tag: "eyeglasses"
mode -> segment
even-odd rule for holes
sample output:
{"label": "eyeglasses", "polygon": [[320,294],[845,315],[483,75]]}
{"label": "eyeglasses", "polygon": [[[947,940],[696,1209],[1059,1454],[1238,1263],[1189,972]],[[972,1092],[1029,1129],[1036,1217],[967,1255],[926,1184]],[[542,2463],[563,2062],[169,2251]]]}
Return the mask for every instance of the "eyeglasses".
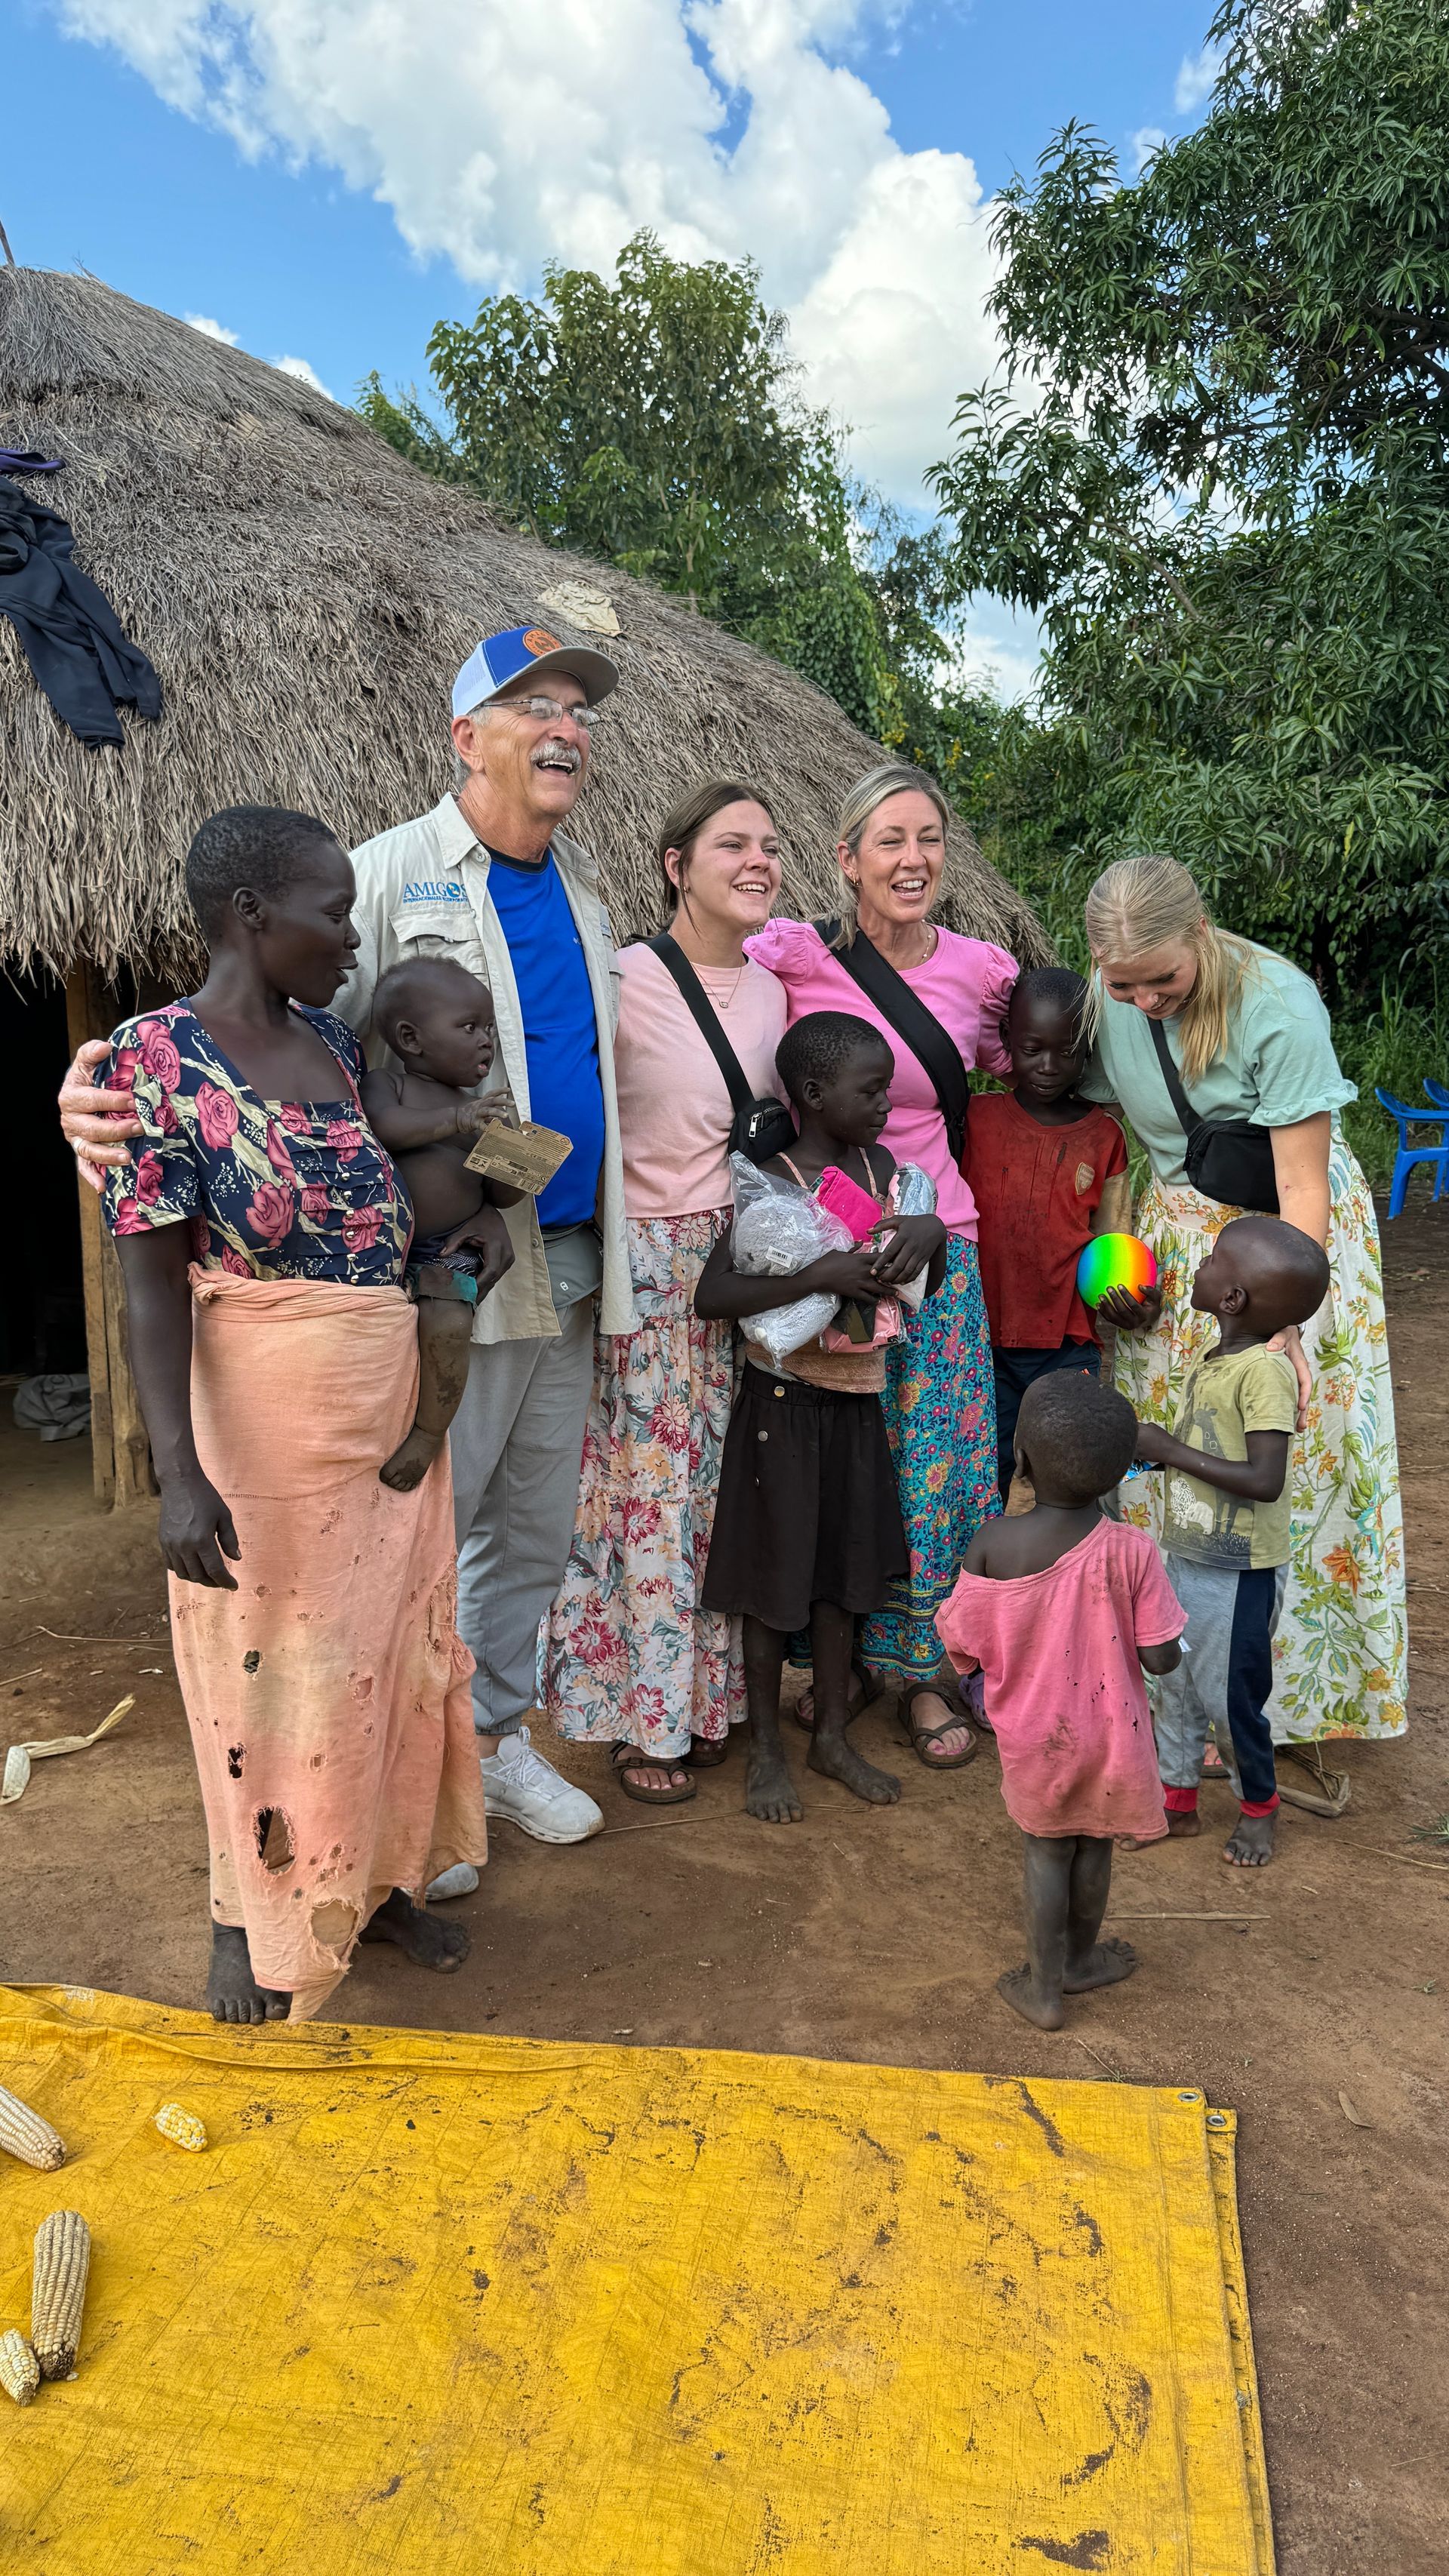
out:
{"label": "eyeglasses", "polygon": [[598,711],[589,705],[565,706],[551,697],[539,695],[501,700],[505,706],[518,710],[539,723],[548,724],[563,719],[571,720],[586,736],[592,733]]}

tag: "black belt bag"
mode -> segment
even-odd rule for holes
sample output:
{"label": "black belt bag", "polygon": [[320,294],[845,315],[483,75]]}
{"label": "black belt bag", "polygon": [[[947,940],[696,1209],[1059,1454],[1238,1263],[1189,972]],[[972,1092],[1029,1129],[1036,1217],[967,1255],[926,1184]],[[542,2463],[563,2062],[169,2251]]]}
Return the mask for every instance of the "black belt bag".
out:
{"label": "black belt bag", "polygon": [[1256,1212],[1279,1214],[1279,1199],[1270,1131],[1245,1120],[1210,1120],[1198,1115],[1185,1091],[1161,1020],[1150,1021],[1155,1050],[1172,1105],[1185,1134],[1184,1165],[1190,1183],[1203,1195],[1218,1202]]}
{"label": "black belt bag", "polygon": [[774,1095],[757,1098],[691,962],[667,930],[644,942],[665,965],[710,1048],[726,1084],[734,1112],[727,1150],[741,1153],[758,1166],[789,1150],[796,1140],[797,1131],[792,1112]]}

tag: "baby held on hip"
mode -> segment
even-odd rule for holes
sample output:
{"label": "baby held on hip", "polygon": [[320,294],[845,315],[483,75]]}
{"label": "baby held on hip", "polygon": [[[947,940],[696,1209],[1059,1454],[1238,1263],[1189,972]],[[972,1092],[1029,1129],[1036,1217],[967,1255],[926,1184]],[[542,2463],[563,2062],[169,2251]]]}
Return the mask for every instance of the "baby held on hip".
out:
{"label": "baby held on hip", "polygon": [[398,1166],[412,1199],[415,1228],[406,1280],[418,1308],[420,1383],[415,1421],[404,1442],[380,1470],[382,1481],[403,1492],[415,1488],[438,1454],[465,1390],[474,1310],[512,1263],[512,1250],[498,1210],[521,1195],[468,1170],[467,1156],[496,1109],[475,1095],[493,1062],[496,1031],[488,988],[450,959],[425,957],[395,966],[379,981],[373,1016],[402,1070],[373,1070],[362,1079],[361,1096],[371,1126]]}

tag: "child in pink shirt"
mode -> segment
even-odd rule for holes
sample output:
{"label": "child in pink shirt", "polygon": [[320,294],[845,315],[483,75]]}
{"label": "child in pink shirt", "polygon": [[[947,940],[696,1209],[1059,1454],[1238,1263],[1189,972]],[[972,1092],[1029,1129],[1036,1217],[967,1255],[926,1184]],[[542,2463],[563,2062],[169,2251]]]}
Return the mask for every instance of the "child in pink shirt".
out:
{"label": "child in pink shirt", "polygon": [[1129,1943],[1098,1938],[1109,1894],[1113,1837],[1158,1838],[1166,1831],[1156,1753],[1143,1675],[1175,1669],[1186,1619],[1148,1534],[1104,1517],[1099,1499],[1125,1475],[1136,1449],[1137,1419],[1122,1396],[1085,1375],[1054,1374],[1037,1379],[1023,1397],[1016,1437],[1016,1464],[1036,1490],[1032,1512],[987,1522],[971,1541],[957,1585],[937,1616],[941,1637],[957,1671],[983,1670],[987,1709],[1000,1751],[1004,1802],[1025,1839],[1024,1909],[1029,1961],[998,1979],[998,1990],[1013,2008],[1042,2029],[1062,2027],[1065,1995],[1123,1980],[1138,1963]]}

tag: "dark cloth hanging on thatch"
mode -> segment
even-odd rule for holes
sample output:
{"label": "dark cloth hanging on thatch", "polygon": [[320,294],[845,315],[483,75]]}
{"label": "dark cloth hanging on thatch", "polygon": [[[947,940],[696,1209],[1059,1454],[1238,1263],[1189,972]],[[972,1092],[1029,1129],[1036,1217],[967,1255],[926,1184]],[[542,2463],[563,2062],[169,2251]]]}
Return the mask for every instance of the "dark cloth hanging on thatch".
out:
{"label": "dark cloth hanging on thatch", "polygon": [[124,743],[118,708],[126,704],[153,721],[161,715],[161,684],[148,658],[127,638],[103,592],[72,561],[73,532],[65,520],[26,494],[4,473],[0,473],[0,612],[12,621],[34,678],[64,722],[87,746]]}

